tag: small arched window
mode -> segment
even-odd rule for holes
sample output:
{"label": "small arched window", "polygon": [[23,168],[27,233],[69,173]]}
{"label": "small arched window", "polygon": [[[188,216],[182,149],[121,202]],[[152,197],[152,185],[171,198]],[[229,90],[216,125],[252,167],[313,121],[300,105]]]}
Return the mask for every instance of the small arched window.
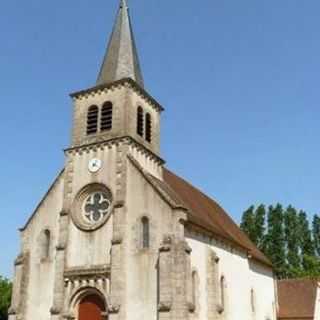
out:
{"label": "small arched window", "polygon": [[93,134],[97,133],[98,127],[98,107],[94,105],[90,107],[89,107],[87,115],[87,135]]}
{"label": "small arched window", "polygon": [[112,128],[112,123],[113,107],[112,103],[108,101],[107,103],[106,101],[102,107],[101,112],[100,130],[103,131],[111,130]]}
{"label": "small arched window", "polygon": [[42,230],[40,241],[41,241],[40,244],[41,255],[40,256],[41,260],[43,260],[48,259],[50,255],[51,235],[49,230],[47,229],[43,231]]}
{"label": "small arched window", "polygon": [[143,217],[142,220],[142,247],[145,248],[149,248],[150,244],[150,230],[149,219],[147,217]]}
{"label": "small arched window", "polygon": [[221,276],[220,283],[220,300],[222,311],[221,309],[222,313],[225,309],[225,277],[223,276]]}
{"label": "small arched window", "polygon": [[151,142],[152,138],[152,121],[151,116],[148,112],[146,115],[146,141]]}
{"label": "small arched window", "polygon": [[143,110],[141,106],[140,105],[137,109],[137,134],[141,136],[142,138],[144,133],[144,127],[143,129],[144,123],[144,119]]}

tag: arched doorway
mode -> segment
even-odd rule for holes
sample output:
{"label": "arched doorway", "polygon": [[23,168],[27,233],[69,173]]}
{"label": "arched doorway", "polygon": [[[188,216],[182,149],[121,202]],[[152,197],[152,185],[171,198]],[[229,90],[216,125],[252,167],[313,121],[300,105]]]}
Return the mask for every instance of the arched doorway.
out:
{"label": "arched doorway", "polygon": [[98,295],[94,294],[91,294],[86,296],[80,301],[79,306],[79,311],[78,320],[103,320],[107,319],[106,314],[106,310],[104,301]]}

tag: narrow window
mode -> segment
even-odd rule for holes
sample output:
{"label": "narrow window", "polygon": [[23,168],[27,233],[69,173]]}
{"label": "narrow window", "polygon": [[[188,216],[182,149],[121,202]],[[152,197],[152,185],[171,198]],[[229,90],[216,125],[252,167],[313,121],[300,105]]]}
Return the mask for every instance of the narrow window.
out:
{"label": "narrow window", "polygon": [[101,110],[101,121],[100,130],[103,131],[111,130],[112,128],[112,120],[113,110],[113,106],[111,102],[105,102]]}
{"label": "narrow window", "polygon": [[220,295],[221,295],[220,297],[221,301],[220,301],[221,303],[222,313],[225,309],[225,278],[223,275],[220,280]]}
{"label": "narrow window", "polygon": [[140,105],[137,109],[137,134],[143,137],[144,132],[143,127],[144,123],[143,110],[141,106]]}
{"label": "narrow window", "polygon": [[255,294],[254,289],[251,289],[251,309],[252,313],[255,313]]}
{"label": "narrow window", "polygon": [[44,260],[49,258],[50,254],[50,248],[51,236],[50,231],[46,229],[41,234],[41,240],[40,244],[41,248],[41,254],[40,258]]}
{"label": "narrow window", "polygon": [[45,253],[44,251],[45,255],[45,258],[49,258],[50,254],[50,247],[51,235],[49,230],[45,230]]}
{"label": "narrow window", "polygon": [[97,133],[98,119],[98,107],[94,105],[95,106],[91,106],[88,110],[87,117],[87,135],[93,134]]}
{"label": "narrow window", "polygon": [[142,220],[142,235],[143,239],[142,244],[143,248],[149,248],[150,242],[150,236],[149,223],[149,219],[145,217],[143,217]]}
{"label": "narrow window", "polygon": [[197,297],[197,291],[196,293],[197,287],[197,273],[198,272],[194,271],[192,273],[192,300],[194,311],[196,307]]}
{"label": "narrow window", "polygon": [[146,115],[146,140],[149,142],[151,142],[152,138],[152,123],[151,116],[148,112]]}

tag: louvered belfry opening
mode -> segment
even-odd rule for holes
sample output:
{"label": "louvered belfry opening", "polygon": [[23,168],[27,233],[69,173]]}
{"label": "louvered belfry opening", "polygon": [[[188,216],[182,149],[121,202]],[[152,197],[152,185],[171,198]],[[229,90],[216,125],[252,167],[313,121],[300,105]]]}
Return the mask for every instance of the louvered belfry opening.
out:
{"label": "louvered belfry opening", "polygon": [[98,114],[99,110],[97,106],[93,105],[88,109],[87,120],[87,135],[89,135],[97,133],[98,127]]}
{"label": "louvered belfry opening", "polygon": [[137,134],[141,136],[142,138],[144,133],[143,125],[144,127],[143,111],[142,107],[139,106],[137,110]]}
{"label": "louvered belfry opening", "polygon": [[152,123],[151,116],[148,112],[146,115],[146,141],[148,141],[150,143],[152,139]]}
{"label": "louvered belfry opening", "polygon": [[100,130],[103,131],[111,130],[112,128],[112,123],[113,107],[112,103],[108,101],[109,102],[104,103],[104,104],[101,110],[101,123]]}

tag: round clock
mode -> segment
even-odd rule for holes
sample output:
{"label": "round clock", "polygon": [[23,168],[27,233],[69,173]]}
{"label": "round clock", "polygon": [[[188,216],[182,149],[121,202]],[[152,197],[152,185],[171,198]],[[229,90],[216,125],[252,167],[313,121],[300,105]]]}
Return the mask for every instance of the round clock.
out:
{"label": "round clock", "polygon": [[95,172],[99,171],[102,166],[102,161],[99,159],[95,158],[90,160],[88,165],[88,169],[91,173],[95,173]]}

